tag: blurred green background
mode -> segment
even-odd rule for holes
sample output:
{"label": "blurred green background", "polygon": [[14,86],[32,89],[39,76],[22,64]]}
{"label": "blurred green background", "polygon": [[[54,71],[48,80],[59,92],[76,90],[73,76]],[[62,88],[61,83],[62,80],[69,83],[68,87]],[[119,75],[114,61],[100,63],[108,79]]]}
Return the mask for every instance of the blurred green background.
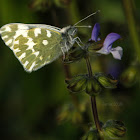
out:
{"label": "blurred green background", "polygon": [[[103,90],[100,96],[97,97],[97,106],[100,120],[104,122],[110,119],[120,120],[124,122],[127,128],[127,133],[123,140],[139,140],[140,122],[140,114],[139,110],[140,104],[140,82],[139,68],[140,54],[139,38],[140,30],[140,0],[80,0],[4,0],[0,0],[0,26],[9,23],[35,23],[46,24],[56,26],[61,28],[68,25],[72,25],[93,12],[100,10],[101,12],[78,25],[89,25],[94,26],[95,22],[99,22],[101,26],[101,37],[104,38],[108,33],[113,32],[119,33],[123,38],[114,44],[123,47],[124,53],[121,61],[113,59],[112,55],[106,56],[91,57],[93,72],[100,72],[110,73],[119,80],[118,88],[113,90]],[[70,64],[69,67],[64,66],[60,59],[30,74],[25,72],[22,67],[9,48],[0,39],[0,122],[0,139],[3,140],[79,140],[89,128],[93,119],[91,114],[90,101],[89,96],[84,93],[80,93],[72,96],[68,91],[64,81],[67,75],[66,70],[69,70],[71,75],[73,76],[77,74],[86,73],[86,65],[83,59],[78,63]],[[92,30],[93,29],[79,28],[78,35],[84,43],[90,38]]]}

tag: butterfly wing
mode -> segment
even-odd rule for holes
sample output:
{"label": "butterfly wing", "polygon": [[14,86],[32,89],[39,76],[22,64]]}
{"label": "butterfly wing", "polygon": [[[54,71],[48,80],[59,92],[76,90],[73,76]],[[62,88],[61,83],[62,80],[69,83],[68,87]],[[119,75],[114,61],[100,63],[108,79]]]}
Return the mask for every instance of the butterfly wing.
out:
{"label": "butterfly wing", "polygon": [[23,66],[24,68],[27,72],[31,72],[36,70],[40,68],[45,65],[50,63],[56,59],[62,54],[61,49],[61,45],[62,37],[60,31],[59,33],[59,28],[47,25],[25,24],[19,24],[13,23],[15,24],[8,24],[3,26],[0,30],[1,36],[5,43],[14,53],[17,58]]}

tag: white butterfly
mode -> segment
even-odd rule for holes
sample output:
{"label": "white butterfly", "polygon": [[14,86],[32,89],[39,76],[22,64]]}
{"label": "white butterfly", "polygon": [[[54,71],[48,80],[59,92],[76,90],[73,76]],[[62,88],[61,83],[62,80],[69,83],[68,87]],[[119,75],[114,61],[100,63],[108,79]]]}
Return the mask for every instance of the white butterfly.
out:
{"label": "white butterfly", "polygon": [[[96,12],[91,14],[78,22],[72,26],[68,26],[61,29],[61,28],[56,27],[48,25],[40,24],[33,24],[13,23],[7,24],[1,27],[0,29],[0,33],[2,38],[7,46],[12,50],[16,57],[20,62],[23,66],[26,71],[29,72],[35,71],[44,66],[45,65],[50,63],[56,59],[61,55],[63,55],[73,46],[75,42],[81,47],[80,43],[82,43],[78,36],[74,38],[74,37],[77,31],[77,29],[75,25],[79,24],[80,22],[99,12],[99,11]],[[81,27],[92,27],[90,26],[78,26]]]}
{"label": "white butterfly", "polygon": [[73,38],[77,31],[77,28],[73,26],[68,26],[61,29],[53,26],[40,24],[31,24],[13,23],[9,23],[11,24],[7,24],[2,27],[1,26],[0,33],[2,38],[7,46],[11,49],[26,71],[29,72],[35,71],[42,67],[43,66],[50,63],[56,59],[70,49],[78,38]]}

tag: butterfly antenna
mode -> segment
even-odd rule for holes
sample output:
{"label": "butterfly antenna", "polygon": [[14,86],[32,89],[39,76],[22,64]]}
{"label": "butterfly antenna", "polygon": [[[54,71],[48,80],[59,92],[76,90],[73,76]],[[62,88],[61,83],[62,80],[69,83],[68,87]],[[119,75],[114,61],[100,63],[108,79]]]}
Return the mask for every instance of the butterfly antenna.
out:
{"label": "butterfly antenna", "polygon": [[91,28],[93,26],[88,25],[90,26],[74,26],[79,28],[80,27],[85,28],[83,27],[87,28]]}
{"label": "butterfly antenna", "polygon": [[95,12],[82,19],[76,23],[75,22],[74,26],[85,20],[90,17],[98,13],[99,12],[101,11],[99,10]]}

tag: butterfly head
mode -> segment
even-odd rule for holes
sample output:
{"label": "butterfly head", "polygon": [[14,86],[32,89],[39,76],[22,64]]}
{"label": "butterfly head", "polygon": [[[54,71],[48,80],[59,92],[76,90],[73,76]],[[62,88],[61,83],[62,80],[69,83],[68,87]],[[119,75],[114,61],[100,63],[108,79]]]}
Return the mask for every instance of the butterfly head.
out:
{"label": "butterfly head", "polygon": [[68,30],[68,35],[75,36],[77,32],[77,28],[74,26],[70,26],[70,28]]}
{"label": "butterfly head", "polygon": [[68,26],[61,29],[61,31],[62,34],[67,34],[69,36],[73,36],[71,37],[75,36],[76,32],[77,34],[77,28],[74,26]]}

